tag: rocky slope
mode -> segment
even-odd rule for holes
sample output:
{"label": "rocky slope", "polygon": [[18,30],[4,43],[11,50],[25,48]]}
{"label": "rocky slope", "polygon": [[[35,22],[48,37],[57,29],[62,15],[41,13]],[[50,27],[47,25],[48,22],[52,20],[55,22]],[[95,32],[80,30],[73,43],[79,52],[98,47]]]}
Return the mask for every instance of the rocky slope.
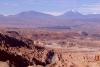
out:
{"label": "rocky slope", "polygon": [[[53,37],[55,34],[52,34],[52,36],[51,35],[52,38],[50,39],[46,38],[46,40],[42,39],[46,37],[44,37],[45,34],[47,38],[50,34],[49,33],[47,34],[39,33],[37,36],[37,37],[41,35],[42,37],[39,39],[33,39],[35,38],[31,39],[27,37],[29,37],[28,35],[24,37],[20,33],[13,31],[7,32],[6,30],[6,33],[0,33],[0,66],[5,67],[100,67],[100,51],[99,51],[100,49],[98,48],[96,48],[100,46],[99,45],[99,41],[95,43],[94,43],[90,40],[86,40],[89,41],[86,43],[86,41],[80,40],[78,40],[79,38],[76,40],[75,38],[73,41],[73,37],[68,40],[63,40],[67,38],[62,39],[62,38],[58,36],[61,35],[61,33],[60,33],[57,35],[55,36],[57,36],[57,37],[58,38]],[[91,46],[88,46],[84,44],[88,44],[90,45],[91,43],[89,42],[92,42],[92,48]],[[82,44],[82,43],[86,46],[83,47],[82,45],[78,46],[77,44]],[[97,47],[94,48],[93,46],[95,45],[98,45]],[[70,45],[69,47],[67,41],[68,42],[70,43],[69,46]],[[53,41],[50,40],[54,38]],[[32,35],[35,36],[35,34]],[[61,46],[62,44],[63,46],[63,47]],[[77,37],[79,36],[78,34]],[[74,36],[76,36],[75,34]],[[51,46],[50,44],[51,42]],[[79,41],[81,42],[78,42]],[[77,45],[74,45],[75,44]]]}

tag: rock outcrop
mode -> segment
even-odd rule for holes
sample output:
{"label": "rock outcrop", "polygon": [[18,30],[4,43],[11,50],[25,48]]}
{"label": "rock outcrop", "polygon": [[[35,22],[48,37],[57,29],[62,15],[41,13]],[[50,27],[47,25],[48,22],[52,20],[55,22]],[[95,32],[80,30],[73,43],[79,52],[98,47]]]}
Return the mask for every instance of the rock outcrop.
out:
{"label": "rock outcrop", "polygon": [[47,49],[44,47],[32,44],[33,43],[28,43],[32,41],[25,39],[28,41],[23,40],[19,40],[13,37],[8,36],[3,34],[0,34],[0,61],[5,61],[9,60],[10,62],[10,64],[12,64],[16,67],[27,67],[29,65],[38,65],[45,66],[51,63],[52,63],[52,59],[55,53],[49,49]]}

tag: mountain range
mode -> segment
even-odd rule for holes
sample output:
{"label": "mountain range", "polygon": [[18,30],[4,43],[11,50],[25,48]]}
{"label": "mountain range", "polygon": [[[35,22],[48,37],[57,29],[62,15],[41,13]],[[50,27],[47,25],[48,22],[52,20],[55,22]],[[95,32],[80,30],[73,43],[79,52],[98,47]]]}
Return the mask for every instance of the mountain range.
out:
{"label": "mountain range", "polygon": [[[82,29],[80,30],[95,31],[100,31],[99,29],[100,27],[100,14],[92,14],[84,15],[78,12],[69,11],[59,16],[55,16],[51,15],[38,12],[34,11],[29,11],[25,12],[22,12],[18,14],[14,15],[7,15],[9,16],[0,15],[0,26],[15,27],[24,27],[35,28],[39,28],[37,27],[41,28],[45,27],[50,28],[56,28],[54,27],[58,28],[58,27],[63,29],[63,27],[69,29],[79,30]],[[68,28],[69,27],[71,28]]]}

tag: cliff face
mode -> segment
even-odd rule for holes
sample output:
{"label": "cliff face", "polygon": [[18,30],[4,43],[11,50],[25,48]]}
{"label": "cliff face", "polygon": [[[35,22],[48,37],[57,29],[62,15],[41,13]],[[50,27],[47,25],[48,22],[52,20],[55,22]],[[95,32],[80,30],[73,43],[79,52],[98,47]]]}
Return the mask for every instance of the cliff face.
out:
{"label": "cliff face", "polygon": [[[27,38],[27,35],[26,38],[17,33],[13,32],[14,36],[10,34],[4,33],[0,33],[0,67],[2,63],[3,64],[7,66],[1,66],[4,67],[100,67],[100,53],[99,49],[97,50],[92,50],[92,46],[91,48],[87,47],[87,50],[85,46],[84,48],[73,44],[81,44],[76,42],[78,41],[76,40],[72,40],[70,41],[70,39],[66,41],[66,40],[62,42],[61,41],[63,40],[53,40],[53,41],[46,39],[48,40],[39,40],[41,39],[37,40]],[[69,44],[65,42],[69,42],[67,41],[74,42],[70,44],[72,45],[70,46],[67,45]],[[42,33],[41,37],[43,35]],[[62,44],[63,46],[63,47],[61,46]],[[16,34],[16,38],[15,36]],[[86,44],[85,42],[84,44]],[[60,43],[60,47],[59,45]],[[83,43],[83,40],[82,41]]]}
{"label": "cliff face", "polygon": [[19,40],[13,37],[10,37],[6,35],[2,34],[0,34],[0,56],[1,60],[0,58],[1,61],[5,61],[9,60],[11,64],[15,65],[15,67],[27,67],[29,65],[37,65],[46,66],[46,65],[51,63],[51,60],[54,55],[55,54],[53,50],[49,49],[44,48],[46,47],[39,46],[32,44],[26,44],[28,43],[22,40]]}

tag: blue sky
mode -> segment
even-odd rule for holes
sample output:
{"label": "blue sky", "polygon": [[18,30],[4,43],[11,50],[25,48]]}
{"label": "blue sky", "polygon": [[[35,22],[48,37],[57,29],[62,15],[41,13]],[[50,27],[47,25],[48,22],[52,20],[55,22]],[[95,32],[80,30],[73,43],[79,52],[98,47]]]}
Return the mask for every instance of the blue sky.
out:
{"label": "blue sky", "polygon": [[79,11],[81,13],[85,14],[96,13],[100,13],[100,0],[0,0],[0,14],[9,15],[20,13],[20,12],[33,10],[36,11],[50,14],[55,15],[59,15],[67,11],[73,10],[75,11]]}

